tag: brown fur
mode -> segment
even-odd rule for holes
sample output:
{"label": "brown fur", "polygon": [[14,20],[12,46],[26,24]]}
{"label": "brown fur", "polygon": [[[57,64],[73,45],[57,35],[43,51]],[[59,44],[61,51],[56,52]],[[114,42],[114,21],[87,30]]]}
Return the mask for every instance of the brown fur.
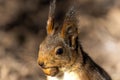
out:
{"label": "brown fur", "polygon": [[[67,16],[64,21],[62,26],[59,26],[63,28],[58,32],[54,34],[53,34],[55,30],[53,25],[54,21],[53,19],[52,21],[50,17],[48,21],[50,21],[47,27],[48,27],[47,30],[48,34],[44,41],[40,44],[40,48],[38,58],[38,63],[43,71],[47,76],[51,76],[59,78],[61,78],[58,80],[62,80],[64,79],[60,79],[63,77],[65,71],[72,72],[74,72],[79,75],[79,80],[111,80],[111,79],[106,72],[95,63],[83,50],[81,46],[79,41],[78,40],[78,31],[77,26],[75,20],[72,20],[71,17],[68,17],[68,13],[67,12]],[[57,50],[60,48],[62,48],[63,51],[62,54],[57,54]],[[52,34],[50,33],[53,32]]]}

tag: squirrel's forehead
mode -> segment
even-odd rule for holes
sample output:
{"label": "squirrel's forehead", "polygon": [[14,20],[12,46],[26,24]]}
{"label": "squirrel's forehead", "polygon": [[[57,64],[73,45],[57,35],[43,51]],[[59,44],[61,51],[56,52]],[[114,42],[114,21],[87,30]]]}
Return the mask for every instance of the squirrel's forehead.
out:
{"label": "squirrel's forehead", "polygon": [[54,44],[58,44],[62,42],[61,37],[60,39],[59,35],[56,35],[52,36],[47,36],[45,41],[47,45],[48,44],[53,45]]}
{"label": "squirrel's forehead", "polygon": [[43,49],[49,50],[53,49],[58,46],[62,46],[63,44],[63,42],[59,37],[49,36],[48,37],[47,36],[45,40],[42,44],[41,42],[40,48]]}

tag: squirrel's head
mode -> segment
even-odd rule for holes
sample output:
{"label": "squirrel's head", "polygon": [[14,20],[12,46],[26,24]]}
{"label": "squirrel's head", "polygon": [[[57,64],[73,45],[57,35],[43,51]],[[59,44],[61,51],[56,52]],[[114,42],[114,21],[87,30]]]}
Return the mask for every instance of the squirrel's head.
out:
{"label": "squirrel's head", "polygon": [[76,23],[76,21],[77,20],[73,19],[74,11],[72,9],[67,13],[65,18],[63,22],[60,26],[57,26],[61,29],[56,28],[55,25],[54,17],[55,5],[55,0],[53,0],[53,1],[50,6],[49,17],[48,15],[47,29],[46,27],[47,32],[47,36],[44,41],[40,44],[38,59],[38,63],[41,67],[41,68],[45,74],[50,76],[54,76],[56,75],[64,69],[70,68],[75,61],[77,56],[77,51],[78,43],[77,45],[78,39],[78,31]]}

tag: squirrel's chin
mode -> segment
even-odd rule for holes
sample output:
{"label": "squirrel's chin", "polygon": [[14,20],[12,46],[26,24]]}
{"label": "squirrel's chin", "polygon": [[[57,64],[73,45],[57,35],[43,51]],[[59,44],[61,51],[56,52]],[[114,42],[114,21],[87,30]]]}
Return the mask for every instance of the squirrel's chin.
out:
{"label": "squirrel's chin", "polygon": [[59,71],[57,67],[52,67],[54,68],[49,68],[43,69],[44,74],[46,74],[48,76],[54,76],[58,74],[59,72]]}

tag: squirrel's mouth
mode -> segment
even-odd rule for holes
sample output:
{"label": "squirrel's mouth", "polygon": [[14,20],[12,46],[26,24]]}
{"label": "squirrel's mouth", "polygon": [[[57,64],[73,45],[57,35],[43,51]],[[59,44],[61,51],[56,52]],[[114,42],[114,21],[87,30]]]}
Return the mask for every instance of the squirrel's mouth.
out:
{"label": "squirrel's mouth", "polygon": [[58,74],[59,72],[59,71],[58,67],[51,67],[47,68],[42,68],[43,71],[46,75],[50,76],[54,76]]}

